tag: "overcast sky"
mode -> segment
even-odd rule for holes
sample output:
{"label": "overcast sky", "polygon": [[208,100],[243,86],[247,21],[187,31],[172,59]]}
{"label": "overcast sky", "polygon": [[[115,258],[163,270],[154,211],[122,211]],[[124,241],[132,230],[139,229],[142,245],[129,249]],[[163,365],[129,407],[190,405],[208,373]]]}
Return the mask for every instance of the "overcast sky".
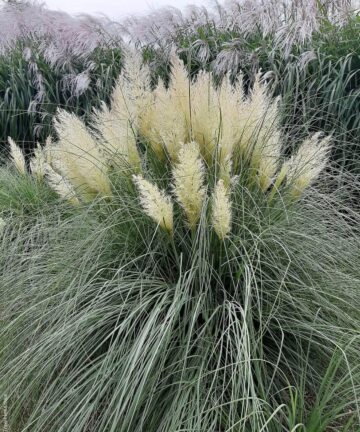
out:
{"label": "overcast sky", "polygon": [[204,5],[208,5],[208,0],[44,0],[50,9],[62,10],[72,14],[83,13],[97,14],[100,13],[105,14],[111,18],[116,19],[134,13],[144,13],[154,8],[162,6],[169,5],[182,8],[188,4]]}

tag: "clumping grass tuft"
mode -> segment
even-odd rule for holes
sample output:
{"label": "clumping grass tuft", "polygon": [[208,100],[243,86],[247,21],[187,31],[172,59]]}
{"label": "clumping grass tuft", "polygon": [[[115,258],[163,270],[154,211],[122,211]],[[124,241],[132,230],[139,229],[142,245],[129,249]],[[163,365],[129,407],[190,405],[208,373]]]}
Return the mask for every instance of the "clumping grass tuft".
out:
{"label": "clumping grass tuft", "polygon": [[[192,81],[181,61],[173,56],[172,81],[150,89],[146,71],[133,66],[139,60],[131,55],[113,94],[113,104],[107,111],[95,113],[95,128],[91,130],[73,116],[60,112],[57,119],[60,140],[46,145],[40,158],[45,161],[45,174],[40,179],[37,171],[21,174],[13,167],[4,169],[0,193],[10,187],[6,172],[17,186],[26,181],[49,194],[27,218],[21,211],[8,218],[0,236],[1,325],[0,332],[0,393],[8,396],[9,425],[13,430],[50,431],[147,431],[151,432],[200,431],[325,431],[327,427],[358,427],[360,420],[360,373],[358,363],[360,344],[360,252],[359,216],[350,207],[346,190],[330,187],[337,179],[332,170],[326,171],[331,143],[330,137],[311,136],[291,156],[284,153],[286,146],[278,126],[278,104],[268,96],[266,87],[258,79],[247,97],[240,79],[232,87],[227,76],[219,87],[214,87],[212,74],[202,74]],[[134,164],[129,157],[129,150],[138,156]],[[67,184],[71,195],[58,186]],[[360,188],[352,178],[352,188]]]}

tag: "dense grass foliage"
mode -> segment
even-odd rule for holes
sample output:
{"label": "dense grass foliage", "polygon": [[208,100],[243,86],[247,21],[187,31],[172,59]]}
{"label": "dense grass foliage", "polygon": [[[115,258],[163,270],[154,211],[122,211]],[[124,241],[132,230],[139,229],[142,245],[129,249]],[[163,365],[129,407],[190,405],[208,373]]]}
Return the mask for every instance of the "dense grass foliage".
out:
{"label": "dense grass foliage", "polygon": [[[331,183],[337,180],[324,171],[330,144],[328,138],[310,137],[290,157],[283,152],[282,137],[277,122],[277,106],[257,79],[248,97],[243,94],[241,80],[234,89],[226,78],[217,90],[206,72],[191,82],[181,62],[173,55],[170,85],[152,88],[149,73],[136,56],[129,59],[111,98],[111,109],[96,110],[91,130],[73,115],[60,110],[55,125],[59,140],[38,153],[28,173],[19,149],[12,143],[12,163],[0,172],[0,206],[3,219],[0,251],[2,319],[0,333],[0,393],[6,395],[10,430],[42,432],[129,431],[280,431],[324,432],[330,429],[356,431],[360,424],[359,316],[360,246],[359,217],[349,205],[349,192],[344,188],[334,191]],[[357,190],[359,186],[350,175],[346,184]]]}
{"label": "dense grass foliage", "polygon": [[119,49],[98,49],[93,52],[91,58],[87,59],[87,64],[80,59],[59,69],[51,65],[37,49],[36,45],[33,41],[29,46],[25,43],[20,43],[12,49],[4,53],[0,58],[0,120],[1,124],[0,141],[2,149],[6,148],[7,137],[11,136],[22,144],[24,148],[29,150],[33,149],[37,141],[44,143],[47,137],[53,133],[53,118],[58,107],[64,108],[81,116],[85,119],[89,120],[93,108],[99,107],[102,100],[108,101],[111,90],[121,69],[121,57]]}
{"label": "dense grass foliage", "polygon": [[[358,424],[357,403],[359,392],[358,350],[359,308],[358,235],[342,217],[336,205],[317,195],[295,207],[285,209],[279,201],[271,206],[240,186],[233,192],[242,198],[233,210],[237,220],[231,240],[221,247],[202,221],[192,239],[184,228],[177,227],[175,250],[161,231],[155,232],[152,222],[143,218],[134,193],[127,183],[119,182],[111,206],[101,201],[90,208],[75,212],[52,204],[52,216],[44,218],[42,212],[30,219],[13,219],[2,234],[2,304],[7,313],[3,314],[1,391],[8,395],[9,422],[13,430],[54,431],[97,431],[124,430],[173,431],[181,429],[206,431],[225,430],[236,425],[239,430],[291,430],[301,423],[310,431],[324,431],[329,423],[334,427],[351,422],[356,430]],[[338,347],[341,356],[332,361],[332,354]]]}

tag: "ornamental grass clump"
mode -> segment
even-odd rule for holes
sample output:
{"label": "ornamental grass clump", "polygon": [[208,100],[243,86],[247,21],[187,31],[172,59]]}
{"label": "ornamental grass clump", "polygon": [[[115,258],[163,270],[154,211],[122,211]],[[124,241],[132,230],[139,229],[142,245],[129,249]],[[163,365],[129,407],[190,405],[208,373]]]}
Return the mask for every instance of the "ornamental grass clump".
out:
{"label": "ornamental grass clump", "polygon": [[[201,214],[205,200],[218,181],[227,188],[228,199],[230,199],[232,179],[240,178],[248,186],[255,186],[267,196],[272,198],[275,192],[283,185],[285,195],[299,198],[307,187],[317,178],[326,165],[331,143],[330,137],[321,138],[321,133],[315,134],[300,145],[298,151],[289,158],[285,158],[282,152],[283,145],[278,120],[278,99],[271,100],[259,74],[249,95],[245,96],[241,75],[233,86],[227,76],[220,87],[216,87],[211,74],[201,73],[193,80],[189,79],[183,62],[173,54],[173,67],[168,88],[160,81],[155,89],[151,89],[149,68],[142,64],[140,55],[128,54],[128,60],[113,92],[111,109],[104,104],[102,110],[94,110],[95,131],[89,130],[79,118],[62,110],[58,111],[55,126],[59,138],[57,143],[47,142],[42,154],[38,147],[30,164],[32,172],[37,175],[44,174],[45,163],[62,177],[72,187],[82,200],[89,201],[96,196],[111,197],[111,173],[121,172],[129,176],[133,175],[138,186],[140,177],[153,176],[160,170],[162,176],[167,176],[167,188],[184,212],[189,226],[195,228]],[[13,156],[14,162],[21,171],[22,163],[18,156]],[[11,140],[13,154],[17,146]],[[49,184],[54,184],[53,177]]]}
{"label": "ornamental grass clump", "polygon": [[[9,188],[5,174],[0,171],[0,203],[5,224],[1,237],[0,268],[2,318],[0,332],[0,393],[7,395],[10,428],[37,432],[84,431],[256,431],[317,430],[359,423],[360,372],[358,366],[360,315],[360,244],[359,217],[348,203],[346,190],[333,188],[335,173],[327,162],[332,139],[316,134],[301,144],[291,155],[285,154],[282,135],[277,120],[278,101],[270,99],[259,75],[253,88],[245,93],[240,76],[233,86],[227,76],[219,87],[214,86],[211,74],[201,74],[192,81],[180,60],[174,56],[170,83],[151,87],[148,72],[136,56],[130,55],[114,92],[111,106],[94,112],[94,128],[86,128],[80,120],[59,110],[56,126],[59,137],[33,156],[45,164],[43,178],[33,161],[27,173],[12,162],[6,169],[19,184],[25,181],[37,188],[42,187],[52,198],[39,200],[36,211],[14,213],[4,205]],[[360,186],[352,179],[354,190]]]}

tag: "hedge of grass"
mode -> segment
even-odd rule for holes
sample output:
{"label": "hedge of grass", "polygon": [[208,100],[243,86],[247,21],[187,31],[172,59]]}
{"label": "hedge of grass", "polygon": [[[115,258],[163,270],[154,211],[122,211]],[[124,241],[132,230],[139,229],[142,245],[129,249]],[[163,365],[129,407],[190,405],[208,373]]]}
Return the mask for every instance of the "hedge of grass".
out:
{"label": "hedge of grass", "polygon": [[[0,57],[0,141],[2,150],[6,147],[7,137],[10,136],[22,145],[25,149],[30,150],[34,148],[37,142],[44,143],[47,137],[53,133],[53,118],[58,108],[64,108],[79,115],[86,120],[91,116],[92,109],[99,108],[102,101],[108,102],[110,94],[121,69],[121,56],[120,49],[96,49],[86,63],[80,59],[76,62],[72,61],[71,67],[60,69],[49,64],[33,42],[29,43],[21,42]],[[86,85],[84,89],[76,90],[76,76],[80,80],[85,72]],[[27,58],[25,52],[31,46],[31,57]],[[90,70],[87,66],[90,62],[92,66]]]}

